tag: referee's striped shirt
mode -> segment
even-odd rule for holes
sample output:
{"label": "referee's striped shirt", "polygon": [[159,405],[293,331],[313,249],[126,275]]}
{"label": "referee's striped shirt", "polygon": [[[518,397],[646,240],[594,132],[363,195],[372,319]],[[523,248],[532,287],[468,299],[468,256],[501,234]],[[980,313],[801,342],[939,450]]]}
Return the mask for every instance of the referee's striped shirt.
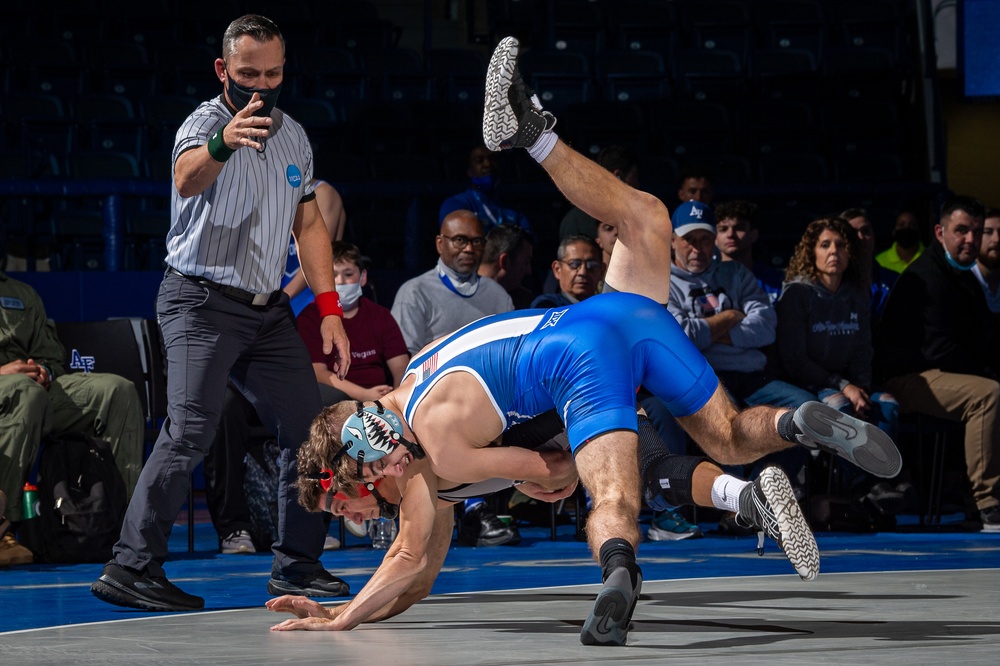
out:
{"label": "referee's striped shirt", "polygon": [[[266,293],[279,289],[287,257],[289,240],[298,204],[314,197],[312,150],[304,129],[276,107],[271,114],[273,121],[263,154],[246,147],[240,148],[226,161],[217,180],[202,193],[188,198],[180,197],[174,184],[171,194],[171,227],[167,236],[167,264],[184,274],[203,277],[221,284],[237,287],[256,293]],[[173,164],[184,151],[206,144],[211,136],[234,117],[221,96],[201,104],[183,123],[177,133],[172,155]]]}

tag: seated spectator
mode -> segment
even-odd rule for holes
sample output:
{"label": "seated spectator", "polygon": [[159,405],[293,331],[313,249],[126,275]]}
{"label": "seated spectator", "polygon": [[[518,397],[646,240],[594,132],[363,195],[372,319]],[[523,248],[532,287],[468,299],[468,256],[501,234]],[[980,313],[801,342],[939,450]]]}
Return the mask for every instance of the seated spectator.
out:
{"label": "seated spectator", "polygon": [[7,520],[18,524],[22,519],[22,495],[24,485],[38,455],[41,442],[47,437],[70,432],[79,432],[108,441],[130,498],[135,488],[143,461],[144,418],[138,393],[132,382],[117,375],[106,373],[66,373],[63,363],[65,350],[47,316],[41,299],[33,288],[0,272],[0,461],[0,494],[7,504],[0,512],[0,565],[31,562],[29,551],[15,541]]}
{"label": "seated spectator", "polygon": [[875,350],[875,376],[897,398],[902,414],[921,413],[965,424],[965,458],[972,495],[985,531],[1000,533],[1000,388],[995,370],[988,364],[993,355],[990,346],[995,339],[994,320],[972,269],[980,250],[985,208],[970,197],[956,197],[944,205],[929,248],[901,274],[889,297],[881,323],[877,328]]}
{"label": "seated spectator", "polygon": [[[602,149],[595,159],[596,163],[608,170],[621,180],[634,188],[639,188],[639,166],[638,161],[634,154],[626,148],[616,145],[611,145]],[[564,239],[570,236],[582,235],[597,239],[599,221],[576,207],[572,207],[566,214],[561,221],[559,232],[560,239]]]}
{"label": "seated spectator", "polygon": [[883,311],[891,289],[898,277],[898,273],[883,267],[875,262],[874,254],[875,242],[873,227],[866,211],[859,208],[852,208],[844,211],[839,217],[846,219],[850,225],[856,232],[860,242],[858,256],[861,281],[870,294],[872,321],[877,323]]}
{"label": "seated spectator", "polygon": [[482,261],[477,272],[480,277],[491,278],[503,287],[511,298],[515,309],[523,309],[529,307],[536,293],[523,284],[531,273],[534,248],[531,236],[521,227],[505,223],[495,227],[488,233]]}
{"label": "seated spectator", "polygon": [[921,239],[921,230],[917,217],[912,211],[904,210],[898,213],[896,217],[892,236],[893,242],[890,247],[875,257],[877,263],[886,269],[901,274],[905,268],[924,252],[925,247]]}
{"label": "seated spectator", "polygon": [[773,304],[780,295],[784,276],[781,271],[772,266],[759,262],[755,262],[753,256],[753,247],[759,236],[759,229],[754,225],[758,207],[750,201],[738,200],[717,205],[715,209],[716,227],[716,247],[721,261],[738,261],[751,270],[757,279],[758,284],[768,295]]}
{"label": "seated spectator", "polygon": [[[734,400],[742,406],[769,405],[794,408],[815,398],[809,392],[772,376],[765,370],[767,359],[765,348],[775,342],[777,321],[774,308],[752,273],[739,262],[714,259],[716,237],[713,212],[706,204],[690,201],[676,208],[672,216],[674,227],[673,245],[674,261],[670,275],[671,287],[668,308],[687,335],[704,355]],[[769,461],[783,465],[793,482],[801,484],[799,477],[804,458],[799,451],[789,450],[780,462],[776,457]]]}
{"label": "seated spectator", "polygon": [[498,180],[494,172],[493,154],[482,144],[470,150],[467,174],[469,181],[468,189],[448,198],[442,203],[439,213],[439,222],[443,224],[444,220],[451,214],[460,210],[472,211],[482,223],[484,235],[495,226],[506,223],[513,224],[520,227],[533,236],[534,234],[528,219],[521,213],[500,203],[497,192]]}
{"label": "seated spectator", "polygon": [[[320,331],[321,320],[316,304],[310,304],[299,314],[296,323],[312,362],[324,404],[329,405],[345,399],[376,400],[399,384],[409,357],[399,327],[387,309],[362,296],[361,292],[367,281],[367,275],[359,250],[351,244],[336,240],[332,245],[336,287],[344,312],[343,323],[351,345],[351,363],[347,376],[341,381],[332,370],[336,356],[324,353]],[[254,543],[250,508],[244,490],[245,454],[259,455],[264,441],[253,441],[251,430],[261,427],[261,420],[249,402],[234,388],[229,386],[216,439],[205,461],[206,499],[211,517],[219,535],[221,552],[228,554],[252,553],[268,544]],[[333,546],[328,536],[328,549]]]}
{"label": "seated spectator", "polygon": [[679,178],[677,196],[678,202],[682,203],[690,201],[694,201],[711,206],[714,196],[711,179],[704,167],[692,164],[684,167],[681,172]]}
{"label": "seated spectator", "polygon": [[[391,311],[402,331],[409,353],[415,354],[429,343],[489,314],[503,313],[513,310],[512,298],[492,279],[478,274],[487,240],[484,235],[483,222],[470,210],[455,210],[444,217],[436,243],[439,259],[435,268],[404,283],[397,292]],[[483,546],[514,545],[520,542],[520,533],[515,525],[505,526],[480,497],[464,502],[465,512],[458,524],[458,542],[462,545]]]}
{"label": "seated spectator", "polygon": [[593,239],[584,235],[564,237],[557,249],[557,258],[553,262],[551,268],[559,286],[559,293],[539,295],[531,304],[532,308],[552,308],[577,303],[598,293],[598,288],[604,274],[604,265],[601,260],[601,250]]}
{"label": "seated spectator", "polygon": [[[823,402],[841,411],[871,421],[895,440],[897,434],[899,405],[889,393],[873,391],[872,366],[872,334],[868,295],[861,283],[855,232],[842,218],[824,218],[809,224],[790,261],[785,286],[776,307],[778,321],[776,346],[785,378],[815,394]],[[884,513],[894,513],[900,508],[887,505],[881,507]],[[858,473],[851,481],[856,486],[866,479]],[[889,488],[883,487],[879,496],[888,496]],[[852,474],[845,466],[842,471]]]}
{"label": "seated spectator", "polygon": [[972,271],[982,287],[990,310],[995,314],[1000,314],[1000,209],[990,209],[985,212],[982,240],[978,257]]}
{"label": "seated spectator", "polygon": [[410,355],[414,354],[431,341],[448,334],[486,315],[511,311],[513,306],[510,296],[493,279],[481,277],[477,274],[486,243],[482,222],[469,210],[457,210],[447,215],[436,238],[436,246],[439,256],[436,267],[403,283],[397,292],[391,311],[401,329]]}

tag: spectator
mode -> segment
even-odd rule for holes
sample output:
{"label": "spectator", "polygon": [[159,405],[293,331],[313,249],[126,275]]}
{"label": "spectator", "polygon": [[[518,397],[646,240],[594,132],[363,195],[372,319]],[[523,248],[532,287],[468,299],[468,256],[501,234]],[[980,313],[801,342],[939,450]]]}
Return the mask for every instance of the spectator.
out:
{"label": "spectator", "polygon": [[[676,209],[672,215],[674,264],[670,276],[671,287],[668,308],[687,335],[704,355],[734,400],[744,406],[767,405],[795,408],[815,397],[803,389],[770,376],[765,370],[767,359],[765,348],[775,342],[777,321],[775,312],[766,293],[760,288],[753,274],[740,261],[723,262],[713,258],[716,236],[712,210],[704,204],[690,200]],[[783,452],[783,460],[771,459],[783,466],[793,482],[801,485],[800,472],[805,459],[798,451]]]}
{"label": "spectator", "polygon": [[[436,268],[405,282],[397,292],[392,308],[392,314],[400,326],[410,354],[415,354],[428,344],[486,315],[513,311],[512,298],[491,278],[479,276],[478,271],[486,244],[482,222],[469,210],[455,210],[445,217],[435,243],[439,256]],[[480,498],[465,502],[465,513],[459,523],[458,538],[462,545],[489,546],[520,543],[520,534],[515,526],[505,526]]]}
{"label": "spectator", "polygon": [[[336,286],[344,312],[344,327],[351,345],[352,363],[343,381],[332,371],[337,357],[323,351],[320,316],[316,304],[309,304],[296,319],[298,333],[306,345],[320,390],[323,405],[330,405],[345,399],[376,400],[399,384],[408,359],[406,347],[398,326],[387,309],[362,296],[361,291],[368,279],[359,250],[351,244],[335,240],[332,253]],[[220,539],[220,551],[225,554],[251,554],[271,543],[262,543],[252,528],[251,510],[244,490],[245,456],[249,454],[263,461],[265,438],[252,437],[253,431],[263,425],[252,405],[234,387],[229,386],[215,442],[205,459],[206,499],[210,515]],[[327,535],[324,550],[339,548],[339,542]]]}
{"label": "spectator", "polygon": [[753,261],[753,247],[759,236],[759,231],[755,224],[757,206],[749,201],[737,200],[720,204],[715,208],[716,228],[716,245],[721,261],[738,261],[751,270],[757,279],[758,284],[768,295],[773,304],[780,295],[784,275],[773,266]]}
{"label": "spectator", "polygon": [[[602,149],[595,159],[596,163],[611,172],[622,181],[634,188],[639,188],[639,166],[638,161],[634,154],[626,148],[618,145],[611,145]],[[599,221],[584,212],[577,207],[573,207],[566,213],[561,222],[559,232],[560,239],[564,239],[570,236],[583,235],[597,239]]]}
{"label": "spectator", "polygon": [[915,214],[907,209],[898,213],[896,217],[892,236],[893,242],[890,247],[875,257],[877,263],[886,269],[901,274],[905,268],[924,252],[925,247],[921,239],[920,225]]}
{"label": "spectator", "polygon": [[544,294],[536,298],[531,304],[532,308],[553,308],[580,302],[596,294],[604,273],[604,266],[601,260],[601,250],[593,239],[584,235],[575,235],[563,239],[558,246],[556,259],[552,263],[551,269],[559,285],[559,294]]}
{"label": "spectator", "polygon": [[[786,379],[816,395],[821,401],[843,412],[874,423],[892,438],[897,435],[899,405],[889,393],[873,391],[872,364],[872,333],[868,295],[861,284],[855,231],[842,218],[823,218],[809,224],[791,259],[784,289],[776,306],[778,322],[776,347]],[[896,513],[899,509],[881,501],[891,495],[902,501],[902,495],[884,481],[870,498],[886,514]],[[865,479],[865,474],[843,467],[843,474],[853,476],[852,483],[859,486]]]}
{"label": "spectator", "polygon": [[66,373],[64,366],[65,350],[46,314],[42,300],[33,288],[0,272],[0,461],[0,494],[7,508],[0,510],[0,565],[30,563],[32,553],[15,541],[8,521],[19,522],[22,518],[22,496],[24,484],[38,454],[41,441],[47,437],[73,431],[85,433],[108,441],[131,498],[142,467],[144,420],[139,396],[132,382],[117,375],[105,373]]}
{"label": "spectator", "polygon": [[527,278],[531,274],[534,248],[531,236],[522,228],[512,224],[505,223],[495,227],[488,233],[482,261],[478,270],[478,276],[492,279],[502,286],[511,298],[515,309],[523,309],[529,307],[536,294],[524,284]]}
{"label": "spectator", "polygon": [[449,214],[442,224],[436,243],[439,259],[435,268],[404,283],[397,292],[392,308],[392,314],[400,326],[410,354],[414,354],[428,343],[488,314],[512,311],[513,305],[510,297],[493,279],[480,277],[477,273],[486,244],[481,221],[469,210],[459,210]]}
{"label": "spectator", "polygon": [[520,227],[533,236],[533,231],[527,218],[518,211],[501,205],[497,198],[498,179],[494,173],[493,154],[482,144],[470,150],[467,174],[469,181],[469,186],[465,191],[448,198],[443,202],[439,212],[439,221],[442,225],[446,218],[456,211],[465,210],[473,212],[480,219],[485,235],[496,226],[505,223],[513,224]]}
{"label": "spectator", "polygon": [[714,197],[711,181],[707,171],[703,167],[696,165],[688,165],[681,172],[678,183],[677,200],[681,202],[695,201],[710,206]]}
{"label": "spectator", "polygon": [[990,310],[995,314],[1000,314],[1000,209],[988,209],[985,213],[982,241],[977,259],[972,271],[982,287]]}
{"label": "spectator", "polygon": [[852,208],[844,211],[839,217],[846,219],[850,225],[856,232],[860,242],[858,255],[859,261],[859,267],[862,283],[869,292],[871,297],[871,305],[872,321],[877,323],[883,311],[891,289],[899,274],[879,265],[874,259],[874,251],[875,243],[873,227],[866,211],[859,208]]}
{"label": "spectator", "polygon": [[992,316],[979,284],[971,270],[980,251],[984,214],[983,206],[972,197],[956,197],[945,204],[934,230],[935,238],[924,253],[901,274],[889,298],[881,324],[877,330],[875,350],[875,375],[898,400],[902,414],[921,413],[944,419],[962,422],[965,426],[965,458],[974,501],[986,532],[1000,532],[1000,389],[995,372],[988,364],[995,333]]}

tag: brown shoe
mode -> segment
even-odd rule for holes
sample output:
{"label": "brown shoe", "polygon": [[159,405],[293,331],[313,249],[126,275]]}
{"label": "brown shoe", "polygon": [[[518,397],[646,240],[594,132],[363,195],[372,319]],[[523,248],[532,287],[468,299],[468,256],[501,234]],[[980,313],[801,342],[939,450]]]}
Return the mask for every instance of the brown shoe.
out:
{"label": "brown shoe", "polygon": [[30,550],[20,544],[14,539],[13,535],[8,532],[0,538],[0,566],[6,566],[28,564],[34,562],[34,555]]}

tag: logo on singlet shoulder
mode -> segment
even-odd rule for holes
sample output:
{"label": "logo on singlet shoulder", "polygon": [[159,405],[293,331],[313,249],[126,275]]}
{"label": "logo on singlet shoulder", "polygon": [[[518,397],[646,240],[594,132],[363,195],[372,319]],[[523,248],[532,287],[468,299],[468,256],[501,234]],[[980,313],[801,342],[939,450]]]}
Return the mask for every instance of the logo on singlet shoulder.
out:
{"label": "logo on singlet shoulder", "polygon": [[290,164],[286,169],[286,177],[291,187],[297,188],[301,185],[302,177],[300,170],[296,165]]}
{"label": "logo on singlet shoulder", "polygon": [[550,314],[548,320],[540,327],[543,329],[550,327],[554,327],[565,313],[567,312],[567,309],[563,309]]}
{"label": "logo on singlet shoulder", "polygon": [[438,353],[436,353],[421,363],[421,369],[422,381],[426,379],[437,370],[438,364]]}

